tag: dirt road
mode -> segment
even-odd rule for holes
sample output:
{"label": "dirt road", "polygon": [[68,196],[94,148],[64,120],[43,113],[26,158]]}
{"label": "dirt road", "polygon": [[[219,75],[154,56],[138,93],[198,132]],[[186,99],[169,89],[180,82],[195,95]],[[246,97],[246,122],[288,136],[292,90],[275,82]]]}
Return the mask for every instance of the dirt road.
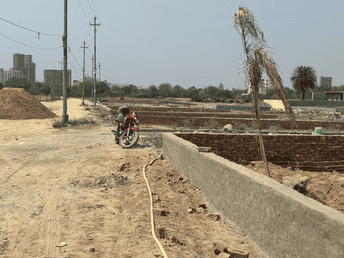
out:
{"label": "dirt road", "polygon": [[[254,242],[242,234],[234,224],[223,218],[221,213],[210,209],[196,209],[200,203],[208,204],[199,190],[195,189],[189,182],[163,159],[157,160],[143,172],[143,167],[161,154],[143,139],[151,136],[142,134],[139,142],[134,149],[125,150],[116,145],[108,127],[104,126],[89,126],[76,128],[56,129],[51,128],[52,119],[38,121],[22,120],[12,121],[0,120],[1,135],[0,142],[0,257],[163,257],[163,253],[152,235],[151,220],[151,207],[149,190],[152,192],[153,207],[165,209],[168,213],[164,216],[154,215],[155,228],[165,227],[167,236],[163,239],[157,238],[168,257],[216,257],[212,249],[214,242],[220,242],[231,248],[249,252],[251,257],[267,257]],[[78,105],[80,101],[68,99],[70,117],[93,116]],[[43,103],[60,116],[62,113],[62,100],[50,103]],[[189,206],[195,210],[188,212]],[[145,178],[149,184],[148,189]]]}

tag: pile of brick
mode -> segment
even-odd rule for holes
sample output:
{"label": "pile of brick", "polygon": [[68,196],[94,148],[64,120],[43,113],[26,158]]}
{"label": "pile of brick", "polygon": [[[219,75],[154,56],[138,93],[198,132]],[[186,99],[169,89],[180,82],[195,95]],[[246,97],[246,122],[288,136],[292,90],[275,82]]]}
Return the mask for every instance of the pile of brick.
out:
{"label": "pile of brick", "polygon": [[22,88],[3,88],[0,92],[0,119],[18,120],[25,119],[38,119],[57,118],[58,116],[44,105],[40,103],[41,102]]}

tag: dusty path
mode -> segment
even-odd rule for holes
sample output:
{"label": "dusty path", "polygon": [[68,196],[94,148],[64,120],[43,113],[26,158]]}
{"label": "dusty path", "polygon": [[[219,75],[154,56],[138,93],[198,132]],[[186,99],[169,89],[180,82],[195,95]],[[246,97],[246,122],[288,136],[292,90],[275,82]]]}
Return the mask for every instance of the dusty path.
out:
{"label": "dusty path", "polygon": [[[37,122],[28,120],[13,121],[9,126],[6,120],[0,120],[1,135],[0,148],[0,257],[164,257],[152,235],[151,228],[150,195],[141,169],[159,155],[159,150],[154,150],[148,143],[141,139],[135,148],[125,151],[115,144],[108,127],[100,126],[61,129],[51,129],[52,120],[42,120]],[[207,203],[202,197],[201,192],[196,189],[164,160],[157,160],[146,169],[146,176],[153,196],[154,208],[162,208],[169,212],[166,216],[155,216],[155,227],[166,227],[167,238],[159,239],[168,257],[216,257],[212,249],[214,242],[221,242],[232,248],[250,252],[250,257],[267,257],[248,237],[242,236],[234,224],[223,218],[219,212],[206,209],[191,213],[187,212],[189,207],[196,209],[200,203]],[[73,117],[93,116],[78,105],[80,101],[68,100],[70,110],[74,107]],[[62,114],[62,101],[48,103],[54,112]],[[180,243],[171,240],[174,236]],[[214,216],[211,212],[221,216]],[[147,135],[142,134],[142,139]]]}

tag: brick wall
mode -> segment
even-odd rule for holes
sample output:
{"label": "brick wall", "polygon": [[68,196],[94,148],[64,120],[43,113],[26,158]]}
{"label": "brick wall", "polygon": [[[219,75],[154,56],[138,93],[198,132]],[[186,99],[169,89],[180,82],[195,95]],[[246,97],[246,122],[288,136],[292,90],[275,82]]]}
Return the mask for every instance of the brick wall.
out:
{"label": "brick wall", "polygon": [[[309,171],[331,171],[336,170],[337,172],[344,173],[344,136],[303,136],[281,135],[263,135],[264,146],[267,158],[269,162],[286,167],[298,168]],[[175,135],[180,137],[200,147],[211,147],[215,154],[242,165],[246,165],[252,161],[262,160],[259,146],[258,135],[241,135],[219,134],[208,134],[184,133]]]}

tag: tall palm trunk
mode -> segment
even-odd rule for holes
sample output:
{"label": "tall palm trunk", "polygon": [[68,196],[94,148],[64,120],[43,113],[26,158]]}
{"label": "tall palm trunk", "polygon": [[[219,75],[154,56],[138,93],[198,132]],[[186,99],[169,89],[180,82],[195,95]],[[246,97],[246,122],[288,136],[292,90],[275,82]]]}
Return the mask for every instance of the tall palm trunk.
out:
{"label": "tall palm trunk", "polygon": [[246,33],[245,33],[243,21],[241,19],[240,24],[241,29],[242,27],[242,40],[244,47],[244,49],[249,67],[249,87],[253,97],[252,102],[253,100],[253,108],[256,118],[258,130],[258,136],[260,148],[261,156],[264,163],[265,172],[268,177],[271,177],[266,156],[263,139],[261,131],[261,125],[259,107],[258,90],[259,84],[261,80],[261,69],[259,66],[257,55],[255,55],[255,58],[250,58],[250,53],[248,44],[246,38]]}
{"label": "tall palm trunk", "polygon": [[261,79],[261,69],[259,66],[257,55],[256,54],[254,59],[251,59],[252,63],[251,61],[252,66],[249,72],[250,79],[250,83],[253,87],[252,89],[251,87],[253,98],[253,110],[255,114],[257,123],[260,148],[261,156],[264,163],[265,172],[268,177],[271,177],[266,156],[263,139],[261,131],[261,125],[259,107],[258,91],[259,83]]}

